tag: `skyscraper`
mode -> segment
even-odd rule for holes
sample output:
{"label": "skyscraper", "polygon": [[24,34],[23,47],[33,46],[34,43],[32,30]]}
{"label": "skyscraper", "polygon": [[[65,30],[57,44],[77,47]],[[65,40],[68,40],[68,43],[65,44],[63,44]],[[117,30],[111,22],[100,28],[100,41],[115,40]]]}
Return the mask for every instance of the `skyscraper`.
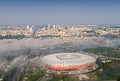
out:
{"label": "skyscraper", "polygon": [[48,24],[48,30],[50,30],[50,24]]}

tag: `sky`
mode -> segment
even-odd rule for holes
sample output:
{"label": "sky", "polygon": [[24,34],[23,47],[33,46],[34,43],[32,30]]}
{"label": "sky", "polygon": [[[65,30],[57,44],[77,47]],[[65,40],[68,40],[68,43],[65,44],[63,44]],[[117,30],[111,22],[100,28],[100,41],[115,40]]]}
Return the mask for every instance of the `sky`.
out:
{"label": "sky", "polygon": [[41,24],[49,24],[47,23],[54,24],[120,24],[120,0],[0,0],[0,24],[32,24],[36,25]]}

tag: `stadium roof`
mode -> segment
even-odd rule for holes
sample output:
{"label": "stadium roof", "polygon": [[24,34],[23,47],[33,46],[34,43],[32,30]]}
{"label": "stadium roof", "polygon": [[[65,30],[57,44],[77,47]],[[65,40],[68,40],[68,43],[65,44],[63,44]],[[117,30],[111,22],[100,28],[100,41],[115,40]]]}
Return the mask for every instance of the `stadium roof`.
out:
{"label": "stadium roof", "polygon": [[64,60],[65,63],[69,63],[68,62],[72,64],[76,61],[82,63],[90,62],[95,61],[96,61],[96,58],[93,57],[85,54],[75,53],[58,53],[56,54],[52,54],[44,56],[41,58],[43,63],[49,64],[62,63]]}

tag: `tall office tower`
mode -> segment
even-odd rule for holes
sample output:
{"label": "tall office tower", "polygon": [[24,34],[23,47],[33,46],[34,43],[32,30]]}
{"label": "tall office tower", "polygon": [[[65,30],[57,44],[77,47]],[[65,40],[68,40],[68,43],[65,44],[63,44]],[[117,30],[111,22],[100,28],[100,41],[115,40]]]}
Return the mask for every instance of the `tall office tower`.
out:
{"label": "tall office tower", "polygon": [[53,28],[56,28],[56,25],[53,25]]}
{"label": "tall office tower", "polygon": [[33,28],[31,26],[29,29],[30,32],[33,32]]}
{"label": "tall office tower", "polygon": [[48,24],[48,30],[50,30],[50,24]]}
{"label": "tall office tower", "polygon": [[119,31],[119,36],[120,34],[120,29]]}
{"label": "tall office tower", "polygon": [[31,26],[27,25],[26,29],[29,29],[30,27]]}

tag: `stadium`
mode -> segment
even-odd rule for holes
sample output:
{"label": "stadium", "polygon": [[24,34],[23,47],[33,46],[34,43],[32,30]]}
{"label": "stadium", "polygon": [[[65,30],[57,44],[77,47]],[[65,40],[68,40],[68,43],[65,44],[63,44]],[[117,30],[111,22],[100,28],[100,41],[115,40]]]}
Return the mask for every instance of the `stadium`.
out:
{"label": "stadium", "polygon": [[46,68],[50,70],[61,71],[65,71],[76,70],[90,67],[94,66],[96,63],[96,58],[86,54],[76,53],[55,53],[57,54],[52,54],[41,57],[41,60],[43,64]]}

